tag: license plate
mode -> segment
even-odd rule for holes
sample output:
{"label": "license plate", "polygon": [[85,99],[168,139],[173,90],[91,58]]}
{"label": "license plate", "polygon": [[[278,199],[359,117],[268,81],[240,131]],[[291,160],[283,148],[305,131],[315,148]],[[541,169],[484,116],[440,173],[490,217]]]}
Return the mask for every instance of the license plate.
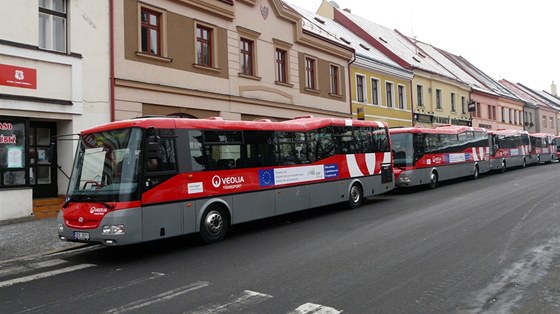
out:
{"label": "license plate", "polygon": [[88,232],[74,232],[74,239],[79,240],[89,240],[90,237]]}

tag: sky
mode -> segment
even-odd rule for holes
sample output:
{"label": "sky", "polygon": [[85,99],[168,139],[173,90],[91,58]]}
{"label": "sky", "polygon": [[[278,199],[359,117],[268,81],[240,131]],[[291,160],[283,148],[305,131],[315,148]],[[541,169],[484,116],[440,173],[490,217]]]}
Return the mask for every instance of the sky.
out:
{"label": "sky", "polygon": [[[463,57],[487,74],[497,80],[504,79],[514,83],[520,83],[534,89],[550,92],[552,82],[560,86],[560,1],[556,0],[424,0],[399,0],[395,1],[367,0],[335,0],[341,9],[349,8],[352,13],[389,28],[398,30],[404,34],[452,53]],[[323,0],[283,0],[315,13]]]}

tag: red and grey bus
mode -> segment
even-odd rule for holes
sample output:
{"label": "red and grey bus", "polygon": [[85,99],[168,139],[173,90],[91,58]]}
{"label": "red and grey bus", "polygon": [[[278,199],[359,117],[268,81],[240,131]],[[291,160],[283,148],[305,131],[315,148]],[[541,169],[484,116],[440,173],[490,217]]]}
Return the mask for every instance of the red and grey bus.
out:
{"label": "red and grey bus", "polygon": [[170,118],[143,118],[113,122],[81,132],[66,198],[57,219],[58,235],[63,240],[101,243],[107,245],[124,245],[198,232],[204,242],[211,243],[223,239],[230,225],[335,203],[346,202],[353,208],[360,206],[364,198],[390,191],[394,186],[389,134],[387,124],[380,122],[306,116],[283,122],[274,122],[264,119],[256,121],[225,121],[220,118],[200,119]]}
{"label": "red and grey bus", "polygon": [[559,161],[560,161],[560,136],[556,136],[554,140],[556,148],[556,160]]}
{"label": "red and grey bus", "polygon": [[547,133],[534,133],[530,134],[529,133],[531,145],[531,153],[532,163],[538,165],[541,163],[550,163],[556,159],[556,153],[557,147],[553,143],[554,135]]}
{"label": "red and grey bus", "polygon": [[518,167],[524,167],[531,162],[531,147],[528,131],[518,130],[500,129],[495,131],[491,130],[488,131],[490,143],[490,160],[492,169],[505,172],[507,168]]}
{"label": "red and grey bus", "polygon": [[390,135],[394,162],[395,186],[402,187],[416,186],[427,184],[431,188],[435,188],[442,181],[467,176],[478,178],[479,174],[490,171],[488,134],[486,129],[462,126],[441,126],[434,128],[396,128],[390,130]]}

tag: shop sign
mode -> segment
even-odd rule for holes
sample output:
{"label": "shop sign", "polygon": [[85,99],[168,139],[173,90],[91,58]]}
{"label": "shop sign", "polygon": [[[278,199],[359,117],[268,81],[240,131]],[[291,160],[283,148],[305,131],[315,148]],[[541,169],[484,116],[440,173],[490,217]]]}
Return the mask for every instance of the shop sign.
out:
{"label": "shop sign", "polygon": [[37,76],[36,69],[22,67],[2,64],[0,64],[0,85],[22,88],[37,89]]}

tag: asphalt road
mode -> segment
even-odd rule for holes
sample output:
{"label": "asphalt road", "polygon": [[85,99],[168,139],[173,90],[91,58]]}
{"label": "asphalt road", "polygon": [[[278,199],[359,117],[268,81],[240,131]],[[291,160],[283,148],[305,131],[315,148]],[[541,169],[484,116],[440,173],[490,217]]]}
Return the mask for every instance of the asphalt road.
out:
{"label": "asphalt road", "polygon": [[95,246],[55,255],[38,256],[13,262],[0,263],[0,313],[126,313],[356,313],[560,313],[560,164],[551,164],[443,184],[437,190],[414,189],[373,198],[357,210],[346,210],[339,206],[324,207],[299,213],[236,226],[221,243],[203,246],[191,236],[126,247],[111,248]]}

